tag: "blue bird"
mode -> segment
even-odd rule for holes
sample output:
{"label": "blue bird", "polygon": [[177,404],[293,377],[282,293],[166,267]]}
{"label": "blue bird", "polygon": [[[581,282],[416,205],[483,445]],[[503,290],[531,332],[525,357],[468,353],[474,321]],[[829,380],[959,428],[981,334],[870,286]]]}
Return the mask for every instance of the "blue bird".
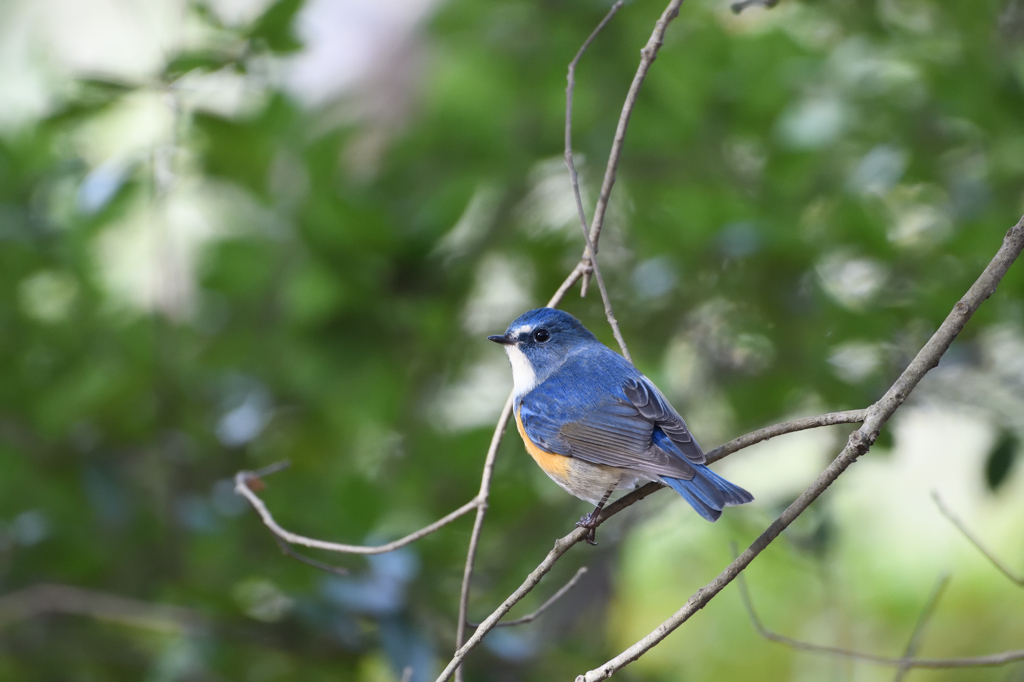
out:
{"label": "blue bird", "polygon": [[658,481],[674,489],[705,519],[715,522],[725,507],[752,502],[752,494],[721,477],[705,466],[705,455],[680,416],[653,383],[624,358],[604,345],[572,315],[556,309],[540,308],[526,312],[510,324],[505,333],[487,338],[504,346],[512,368],[514,384],[514,416],[527,451],[547,475],[570,494],[597,506],[576,525],[591,528],[587,541],[595,545],[594,530],[599,513],[614,490],[635,487],[647,481]]}

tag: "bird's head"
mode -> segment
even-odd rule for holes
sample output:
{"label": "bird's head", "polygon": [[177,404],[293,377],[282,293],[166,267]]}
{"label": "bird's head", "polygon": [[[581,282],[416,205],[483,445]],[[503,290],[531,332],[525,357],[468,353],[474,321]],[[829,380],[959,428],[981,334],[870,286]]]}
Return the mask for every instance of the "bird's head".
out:
{"label": "bird's head", "polygon": [[504,345],[512,367],[516,395],[523,395],[545,379],[574,351],[600,341],[574,317],[563,311],[550,308],[538,308],[525,313],[511,323],[504,334],[489,336],[489,340]]}

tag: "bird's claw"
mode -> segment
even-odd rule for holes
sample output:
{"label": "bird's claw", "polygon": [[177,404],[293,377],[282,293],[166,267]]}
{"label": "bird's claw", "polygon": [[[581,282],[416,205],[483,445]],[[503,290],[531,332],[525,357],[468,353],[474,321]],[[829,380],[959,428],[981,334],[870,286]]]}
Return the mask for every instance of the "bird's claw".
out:
{"label": "bird's claw", "polygon": [[584,536],[584,540],[590,545],[595,546],[598,544],[596,540],[597,514],[589,513],[580,518],[575,527],[581,527],[589,529],[589,532]]}

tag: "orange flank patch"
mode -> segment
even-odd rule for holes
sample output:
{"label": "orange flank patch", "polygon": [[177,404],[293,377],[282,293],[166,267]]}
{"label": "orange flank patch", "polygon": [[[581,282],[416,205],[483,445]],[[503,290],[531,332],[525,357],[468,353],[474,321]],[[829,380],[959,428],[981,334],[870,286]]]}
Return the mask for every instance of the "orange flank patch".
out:
{"label": "orange flank patch", "polygon": [[517,426],[527,451],[540,467],[553,479],[565,481],[569,478],[570,457],[544,451],[532,442],[525,431],[518,410],[515,415]]}

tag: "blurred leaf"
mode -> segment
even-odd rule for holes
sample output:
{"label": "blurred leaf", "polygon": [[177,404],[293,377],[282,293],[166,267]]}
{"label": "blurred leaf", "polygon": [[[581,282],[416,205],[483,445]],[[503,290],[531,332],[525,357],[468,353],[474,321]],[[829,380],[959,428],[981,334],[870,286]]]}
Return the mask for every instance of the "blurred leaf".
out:
{"label": "blurred leaf", "polygon": [[295,38],[293,25],[295,17],[304,4],[303,0],[276,0],[254,23],[248,33],[250,39],[262,43],[274,53],[288,53],[296,51],[302,47],[301,43]]}
{"label": "blurred leaf", "polygon": [[[283,526],[306,535],[353,543],[391,540],[449,512],[478,493],[481,462],[511,379],[500,349],[485,340],[525,308],[543,303],[583,253],[562,155],[565,67],[610,4],[585,0],[450,0],[411,20],[423,4],[264,2],[255,4],[193,1],[165,76],[224,71],[187,92],[137,76],[66,79],[66,55],[105,55],[99,28],[69,26],[58,55],[34,40],[9,40],[0,57],[9,69],[0,141],[0,594],[39,582],[58,582],[201,611],[212,623],[200,642],[60,615],[14,624],[2,632],[1,680],[358,680],[360,675],[396,679],[414,654],[416,682],[451,652],[456,601],[471,520],[463,519],[409,547],[406,566],[352,556],[345,586],[283,555],[233,487],[232,474],[289,458],[294,468],[267,478],[263,498]],[[601,243],[602,267],[631,351],[708,447],[787,416],[867,406],[881,395],[987,263],[1024,197],[1024,74],[1019,47],[993,40],[1008,3],[931,3],[921,0],[783,4],[734,16],[726,1],[685,5],[645,81],[628,133]],[[727,562],[729,539],[750,539],[834,457],[843,429],[792,435],[723,463],[730,475],[762,456],[772,460],[745,484],[759,500],[707,525],[668,493],[636,507],[634,521],[610,522],[599,550],[568,554],[556,573],[587,562],[592,583],[517,633],[521,659],[510,665],[508,647],[483,647],[467,661],[466,681],[570,679],[629,644]],[[921,572],[957,559],[908,529],[914,486],[983,466],[997,506],[1017,503],[1019,437],[1004,432],[988,457],[918,477],[886,428],[875,445],[894,457],[869,457],[751,567],[750,584],[779,630],[840,638],[850,627],[882,642],[903,640],[919,613]],[[470,611],[481,615],[510,592],[586,509],[535,468],[512,431],[499,452]],[[578,64],[573,140],[588,216],[592,211],[625,93],[661,5],[627,3]],[[625,673],[644,680],[770,679],[835,677],[836,670],[760,640],[727,598],[705,610],[686,647],[661,647]],[[934,373],[984,395],[930,396],[983,411],[991,399],[1012,400],[1013,370],[1024,340],[1024,268],[1017,264]],[[968,653],[1020,647],[1020,604],[984,572],[959,572],[972,597],[942,607],[968,628],[934,628],[927,646]],[[309,89],[354,77],[340,101],[308,108],[286,53],[315,68]],[[599,297],[575,290],[563,304],[612,346]],[[306,7],[330,12],[301,53],[295,26]],[[1011,522],[991,525],[992,541],[1019,550]],[[162,57],[118,39],[111,46],[156,65]],[[369,613],[354,596],[386,596],[387,613]],[[152,10],[180,15],[180,3],[151,0]],[[69,15],[40,0],[49,26]],[[863,488],[856,481],[885,474],[884,486]],[[6,127],[24,107],[42,114]],[[366,34],[338,45],[353,25]]]}
{"label": "blurred leaf", "polygon": [[894,448],[895,441],[892,428],[883,428],[880,432],[874,444],[874,448],[879,450],[890,451]]}
{"label": "blurred leaf", "polygon": [[985,479],[989,489],[995,492],[1003,485],[1012,469],[1020,449],[1020,441],[1016,435],[1008,431],[1004,431],[1000,436],[995,445],[989,453],[985,463]]}
{"label": "blurred leaf", "polygon": [[165,66],[163,76],[166,81],[172,81],[194,70],[215,71],[233,63],[234,59],[225,54],[208,51],[178,53]]}

